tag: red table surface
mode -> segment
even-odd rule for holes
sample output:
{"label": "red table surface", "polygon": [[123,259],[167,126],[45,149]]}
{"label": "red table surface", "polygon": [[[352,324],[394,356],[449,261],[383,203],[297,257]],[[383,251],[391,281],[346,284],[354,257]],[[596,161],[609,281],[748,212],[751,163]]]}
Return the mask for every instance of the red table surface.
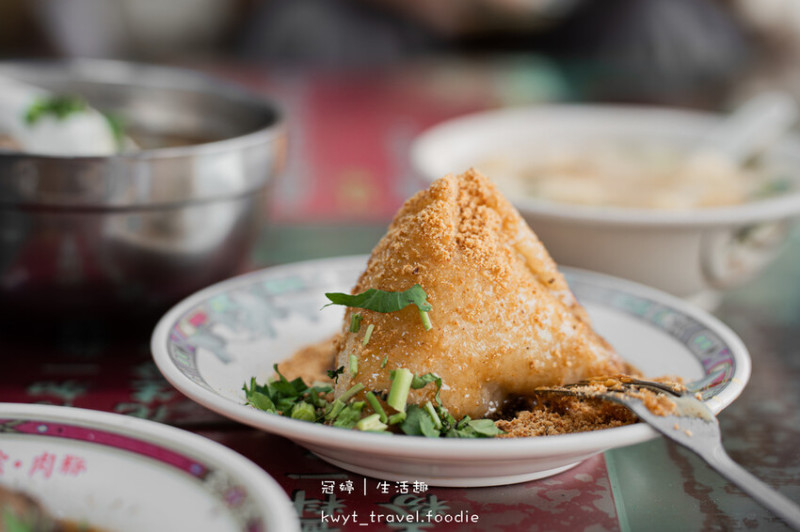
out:
{"label": "red table surface", "polygon": [[[6,336],[3,340],[3,370],[0,376],[0,399],[9,402],[36,402],[101,410],[144,418],[181,427],[224,444],[252,460],[273,476],[284,488],[292,500],[305,530],[420,530],[577,530],[595,526],[608,530],[617,528],[616,515],[603,455],[599,455],[560,475],[540,481],[502,487],[466,489],[431,487],[411,477],[405,482],[385,482],[348,472],[326,463],[301,447],[283,438],[234,423],[188,400],[163,379],[151,359],[147,344],[140,341],[88,338],[82,335],[61,337],[56,348],[48,342],[38,343]],[[74,333],[82,332],[79,325],[72,325]]]}

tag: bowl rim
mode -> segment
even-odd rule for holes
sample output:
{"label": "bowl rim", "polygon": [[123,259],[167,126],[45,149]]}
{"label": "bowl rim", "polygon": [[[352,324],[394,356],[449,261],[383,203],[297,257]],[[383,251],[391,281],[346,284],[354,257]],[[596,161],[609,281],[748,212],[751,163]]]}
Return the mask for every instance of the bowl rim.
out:
{"label": "bowl rim", "polygon": [[6,60],[0,61],[0,74],[17,69],[38,69],[56,71],[62,70],[66,75],[85,80],[108,85],[119,85],[130,83],[156,88],[192,90],[239,101],[273,114],[274,120],[269,124],[244,134],[207,142],[178,146],[145,149],[103,156],[93,155],[76,155],[72,156],[40,154],[0,149],[0,158],[32,158],[49,161],[97,162],[101,161],[116,162],[191,157],[252,146],[282,136],[287,130],[287,112],[284,106],[272,98],[261,94],[242,84],[218,77],[209,73],[180,66],[170,66],[112,59],[71,58],[62,60],[44,59]]}
{"label": "bowl rim", "polygon": [[[532,198],[513,198],[512,202],[522,214],[567,223],[584,225],[588,223],[599,226],[627,226],[645,228],[665,228],[722,227],[774,221],[800,216],[800,188],[792,192],[746,202],[738,205],[713,207],[702,207],[679,210],[662,210],[642,208],[604,207],[562,203]],[[442,144],[461,131],[483,131],[502,122],[513,121],[520,122],[534,118],[583,115],[606,116],[612,113],[621,113],[629,116],[668,117],[673,121],[682,121],[688,125],[709,127],[723,118],[722,114],[685,109],[654,106],[583,103],[515,106],[465,114],[435,125],[425,130],[413,140],[410,152],[410,161],[417,175],[428,183],[442,176],[434,173],[431,161],[433,157],[441,157]],[[776,155],[782,158],[795,157],[800,161],[800,136],[790,135],[775,148]]]}

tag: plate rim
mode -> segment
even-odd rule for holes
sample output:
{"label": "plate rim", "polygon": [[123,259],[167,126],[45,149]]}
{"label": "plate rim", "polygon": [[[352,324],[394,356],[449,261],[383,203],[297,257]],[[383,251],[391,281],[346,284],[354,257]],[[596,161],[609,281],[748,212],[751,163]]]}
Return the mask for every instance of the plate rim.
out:
{"label": "plate rim", "polygon": [[[20,419],[60,423],[103,431],[155,445],[199,459],[227,472],[239,482],[245,484],[262,517],[265,530],[299,531],[299,521],[289,498],[285,491],[273,477],[253,461],[230,448],[206,437],[176,427],[145,419],[109,412],[77,407],[45,404],[8,402],[0,404],[0,419]],[[84,443],[129,453],[135,452],[106,444],[88,440]],[[55,440],[72,439],[64,436],[46,434]],[[36,433],[27,433],[23,436],[38,437]],[[0,432],[0,444],[4,436]]]}
{"label": "plate rim", "polygon": [[[192,307],[211,296],[245,285],[262,276],[281,273],[295,268],[362,261],[366,263],[367,255],[347,255],[335,257],[313,259],[272,266],[230,278],[200,290],[172,307],[158,322],[151,338],[151,351],[157,366],[166,379],[179,391],[195,402],[230,419],[285,437],[299,444],[320,445],[328,448],[405,458],[412,458],[424,455],[425,459],[456,460],[486,458],[487,454],[501,460],[528,459],[551,456],[555,450],[566,453],[600,452],[649,440],[658,437],[655,430],[643,423],[583,433],[564,434],[538,438],[495,438],[485,439],[415,438],[410,441],[404,438],[318,425],[271,414],[240,404],[193,383],[172,363],[166,347],[173,324]],[[751,363],[747,348],[735,332],[716,317],[687,302],[656,289],[623,279],[590,271],[559,266],[560,271],[596,279],[661,302],[699,320],[720,335],[730,345],[737,369],[731,379],[735,382],[720,393],[723,399],[706,403],[716,414],[734,401],[741,393],[750,377]]]}

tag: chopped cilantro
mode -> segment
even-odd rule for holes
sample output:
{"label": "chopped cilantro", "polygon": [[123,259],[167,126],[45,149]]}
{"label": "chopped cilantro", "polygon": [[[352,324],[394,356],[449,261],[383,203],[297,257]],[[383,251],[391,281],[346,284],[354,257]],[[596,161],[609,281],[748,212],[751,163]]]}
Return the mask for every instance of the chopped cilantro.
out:
{"label": "chopped cilantro", "polygon": [[365,402],[363,401],[355,401],[343,408],[337,415],[333,425],[337,427],[348,428],[354,428],[362,418],[362,412]]}
{"label": "chopped cilantro", "polygon": [[29,127],[33,125],[45,116],[50,115],[59,120],[63,120],[71,114],[84,111],[87,107],[86,102],[80,97],[68,95],[57,95],[50,97],[40,97],[35,100],[26,111],[25,120]]}
{"label": "chopped cilantro", "polygon": [[440,436],[440,430],[436,429],[435,425],[432,419],[424,409],[416,405],[409,405],[406,411],[407,418],[402,423],[400,427],[403,432],[408,435],[416,435],[436,438]]}
{"label": "chopped cilantro", "polygon": [[[261,410],[274,412],[278,410],[275,405],[268,395],[254,389],[250,391],[246,390],[249,404]],[[251,387],[255,386],[251,380]]]}
{"label": "chopped cilantro", "polygon": [[436,375],[432,373],[428,373],[420,376],[415,375],[411,383],[411,388],[416,389],[422,388],[429,383],[435,383],[437,388],[437,393],[441,389],[442,383],[442,379]]}
{"label": "chopped cilantro", "polygon": [[[313,422],[330,424],[337,427],[384,433],[391,427],[393,431],[415,436],[469,438],[493,437],[503,432],[489,419],[472,420],[467,416],[457,421],[442,404],[439,394],[443,379],[431,373],[418,376],[403,368],[392,371],[392,385],[388,395],[382,397],[395,412],[389,416],[374,391],[366,391],[366,401],[357,401],[353,398],[366,388],[361,382],[354,385],[338,398],[331,401],[328,396],[333,390],[332,386],[324,385],[307,386],[300,378],[288,381],[274,365],[277,379],[265,385],[257,384],[254,377],[244,387],[247,403],[258,409],[296,419]],[[419,389],[432,383],[436,386],[435,401],[428,401],[422,406],[406,403],[411,389]],[[328,373],[336,379],[345,369],[341,367]],[[364,408],[368,403],[374,413],[365,415]]]}
{"label": "chopped cilantro", "polygon": [[338,377],[344,372],[344,366],[340,366],[335,370],[328,370],[327,373],[328,377],[334,381],[334,382],[338,381]]}
{"label": "chopped cilantro", "polygon": [[425,330],[432,328],[428,312],[432,310],[432,306],[427,301],[427,294],[418,283],[407,290],[398,292],[386,291],[372,288],[361,293],[353,295],[342,293],[325,293],[326,297],[332,302],[325,306],[336,304],[349,307],[365,309],[383,313],[389,313],[398,311],[411,304],[417,305]]}
{"label": "chopped cilantro", "polygon": [[503,431],[497,427],[493,421],[489,419],[478,419],[468,421],[467,425],[469,429],[482,436],[488,437],[492,437],[503,433]]}
{"label": "chopped cilantro", "polygon": [[[277,364],[274,368],[278,379],[264,385],[257,384],[256,379],[251,377],[250,383],[243,386],[247,403],[261,410],[299,419],[316,420],[321,419],[324,413],[322,409],[326,406],[327,401],[321,400],[321,397],[333,391],[333,387],[325,385],[308,387],[300,378],[289,381],[278,371]],[[298,406],[301,402],[308,406]],[[313,413],[313,417],[309,415],[309,411]]]}

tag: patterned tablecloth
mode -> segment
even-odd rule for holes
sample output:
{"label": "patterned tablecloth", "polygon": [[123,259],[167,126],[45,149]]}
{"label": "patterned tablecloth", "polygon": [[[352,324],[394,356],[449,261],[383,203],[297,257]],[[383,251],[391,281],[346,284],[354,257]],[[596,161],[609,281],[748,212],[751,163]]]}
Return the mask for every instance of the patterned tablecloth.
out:
{"label": "patterned tablecloth", "polygon": [[[78,318],[49,327],[46,335],[0,327],[0,400],[70,405],[145,418],[181,427],[220,442],[250,458],[277,479],[292,500],[305,530],[731,530],[735,529],[782,530],[784,525],[688,452],[660,439],[598,455],[555,477],[511,486],[463,489],[431,487],[411,477],[402,482],[386,482],[349,473],[324,462],[290,441],[233,423],[189,401],[167,383],[151,361],[148,344],[153,323],[104,325]],[[310,258],[369,252],[402,200],[421,186],[409,168],[408,147],[414,136],[437,121],[470,111],[561,96],[559,79],[542,63],[513,61],[477,64],[420,65],[346,76],[332,74],[266,73],[254,69],[214,67],[215,72],[276,96],[288,108],[293,139],[288,168],[272,206],[272,217],[253,255],[252,268]],[[743,395],[719,416],[727,448],[733,458],[790,498],[800,502],[800,280],[800,242],[795,235],[783,256],[763,277],[726,296],[716,313],[743,338],[753,357],[753,376]]]}

